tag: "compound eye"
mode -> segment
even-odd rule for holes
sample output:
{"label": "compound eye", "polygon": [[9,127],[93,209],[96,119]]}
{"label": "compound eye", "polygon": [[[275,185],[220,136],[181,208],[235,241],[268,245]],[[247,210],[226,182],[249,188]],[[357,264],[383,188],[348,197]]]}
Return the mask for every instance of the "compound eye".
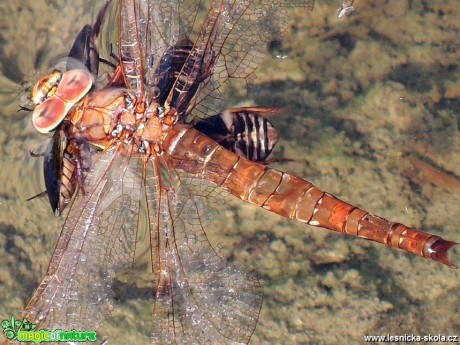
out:
{"label": "compound eye", "polygon": [[58,97],[52,96],[44,101],[43,103],[36,106],[33,112],[32,117],[32,122],[37,131],[45,134],[50,132],[60,124],[66,116],[68,111],[68,107],[64,101]]}
{"label": "compound eye", "polygon": [[68,71],[63,74],[53,74],[40,80],[35,87],[33,95],[33,100],[37,105],[34,110],[32,116],[32,121],[35,128],[42,133],[48,133],[58,126],[64,120],[70,109],[88,93],[92,86],[93,81],[91,75],[88,71],[80,69],[76,69]]}
{"label": "compound eye", "polygon": [[81,100],[84,96],[88,93],[92,86],[92,78],[91,74],[87,71],[82,69],[74,69],[64,73],[56,91],[56,95],[61,98],[66,102],[74,104]]}

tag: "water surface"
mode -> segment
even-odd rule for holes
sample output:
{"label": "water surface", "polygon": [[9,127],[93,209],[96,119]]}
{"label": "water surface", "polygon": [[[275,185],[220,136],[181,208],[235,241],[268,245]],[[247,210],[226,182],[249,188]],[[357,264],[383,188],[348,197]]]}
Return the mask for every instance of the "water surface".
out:
{"label": "water surface", "polygon": [[[318,186],[375,214],[459,241],[460,207],[460,156],[459,133],[460,87],[459,76],[460,10],[455,0],[420,4],[410,1],[389,1],[357,2],[354,16],[338,20],[336,13],[339,2],[318,0],[313,14],[300,10],[292,11],[289,29],[283,39],[272,43],[266,62],[259,70],[254,93],[248,97],[236,92],[232,104],[279,106],[286,110],[272,121],[283,134],[274,156],[294,159],[275,167],[309,179]],[[229,200],[225,210],[220,212],[209,232],[237,263],[257,272],[264,289],[264,305],[251,344],[318,344],[363,343],[363,335],[439,335],[459,335],[460,283],[458,273],[441,265],[363,240],[350,238],[286,220],[238,201]],[[32,294],[45,270],[62,222],[51,215],[46,200],[24,201],[43,189],[39,160],[30,158],[29,149],[38,150],[45,140],[31,126],[29,112],[17,112],[18,99],[37,78],[47,73],[50,60],[66,54],[77,32],[88,20],[90,9],[81,1],[28,2],[20,5],[9,2],[1,2],[0,61],[0,138],[2,145],[0,152],[0,320],[18,314]],[[132,293],[120,297],[122,304],[104,330],[117,336],[121,344],[130,336],[140,343],[147,341],[151,321],[148,296]],[[141,281],[136,283],[139,292],[145,291]]]}

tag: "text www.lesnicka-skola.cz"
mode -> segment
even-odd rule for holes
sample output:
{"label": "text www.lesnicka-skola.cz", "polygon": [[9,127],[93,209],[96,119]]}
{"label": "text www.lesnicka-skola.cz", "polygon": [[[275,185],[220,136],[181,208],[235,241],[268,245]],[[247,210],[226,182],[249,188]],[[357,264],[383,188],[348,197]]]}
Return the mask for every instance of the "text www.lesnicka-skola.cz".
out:
{"label": "text www.lesnicka-skola.cz", "polygon": [[364,336],[365,342],[415,342],[413,343],[420,342],[424,343],[429,342],[435,342],[458,343],[459,341],[459,335],[440,335],[442,334],[434,335],[430,334],[426,335],[416,335],[412,334],[396,335],[392,335],[389,334],[385,335],[368,335]]}

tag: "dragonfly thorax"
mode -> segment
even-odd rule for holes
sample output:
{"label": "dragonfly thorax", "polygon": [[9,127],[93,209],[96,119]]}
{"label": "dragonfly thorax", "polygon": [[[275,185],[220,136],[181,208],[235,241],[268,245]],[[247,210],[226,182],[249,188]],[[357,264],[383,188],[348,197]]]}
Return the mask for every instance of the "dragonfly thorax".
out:
{"label": "dragonfly thorax", "polygon": [[175,108],[161,105],[156,100],[148,104],[141,98],[137,98],[133,93],[124,88],[116,88],[110,87],[94,91],[75,106],[69,117],[72,127],[70,137],[82,139],[104,149],[117,142],[134,145],[140,153],[162,153],[161,144],[165,135],[177,121],[177,113]]}
{"label": "dragonfly thorax", "polygon": [[139,124],[135,133],[136,141],[140,142],[139,149],[140,153],[155,153],[159,154],[163,151],[161,147],[164,137],[169,130],[177,121],[177,113],[175,108],[161,106],[158,102],[152,102],[145,110],[143,122]]}

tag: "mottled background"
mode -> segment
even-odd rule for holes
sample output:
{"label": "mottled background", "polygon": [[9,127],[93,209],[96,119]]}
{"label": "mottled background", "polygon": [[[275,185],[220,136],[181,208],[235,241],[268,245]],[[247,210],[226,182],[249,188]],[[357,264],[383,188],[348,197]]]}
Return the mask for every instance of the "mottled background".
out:
{"label": "mottled background", "polygon": [[[271,42],[265,63],[259,68],[257,81],[249,96],[232,89],[232,105],[282,106],[286,111],[272,120],[283,136],[273,156],[294,159],[275,167],[309,179],[320,187],[375,214],[460,241],[460,168],[459,122],[460,100],[460,8],[457,1],[420,1],[398,0],[355,1],[356,11],[352,17],[337,19],[338,1],[317,1],[314,11],[295,10],[290,13],[290,25],[283,39]],[[459,273],[441,265],[363,240],[346,237],[287,220],[234,200],[230,200],[208,232],[216,244],[220,243],[231,259],[257,273],[264,288],[265,300],[251,344],[317,344],[362,343],[364,335],[442,334],[459,335],[460,286]],[[46,269],[62,220],[52,216],[46,199],[25,202],[27,198],[43,190],[40,161],[29,157],[29,149],[38,150],[45,140],[31,126],[29,112],[17,112],[19,100],[39,77],[48,73],[51,60],[66,54],[77,32],[90,18],[92,8],[83,1],[50,1],[0,1],[0,319],[18,316]],[[146,294],[138,296],[132,292],[120,297],[122,304],[103,331],[116,334],[121,344],[129,336],[141,343],[146,342],[152,320]],[[135,285],[142,292],[142,281]]]}

